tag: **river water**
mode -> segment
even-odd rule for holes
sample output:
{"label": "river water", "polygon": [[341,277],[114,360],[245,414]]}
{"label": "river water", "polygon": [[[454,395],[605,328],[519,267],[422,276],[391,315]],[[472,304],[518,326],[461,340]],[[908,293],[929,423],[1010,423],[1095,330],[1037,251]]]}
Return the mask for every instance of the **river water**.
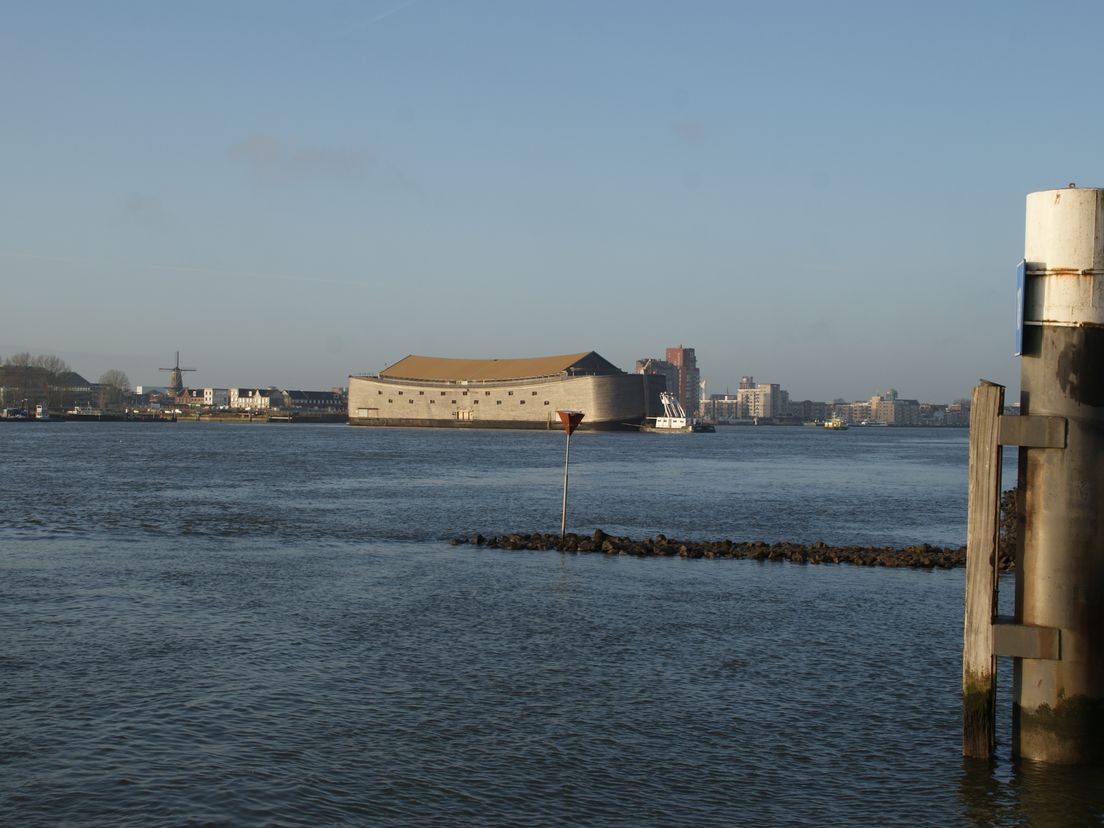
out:
{"label": "river water", "polygon": [[[1002,663],[998,757],[994,763],[964,763],[960,755],[962,572],[518,552],[446,544],[455,535],[559,529],[563,433],[353,429],[341,426],[52,423],[0,426],[0,710],[0,823],[7,825],[1033,825],[1100,825],[1104,816],[1104,775],[1098,770],[1050,768],[1009,759],[1009,666]],[[903,546],[965,542],[966,432],[954,430],[726,428],[713,435],[577,434],[572,440],[569,530],[631,535]]]}

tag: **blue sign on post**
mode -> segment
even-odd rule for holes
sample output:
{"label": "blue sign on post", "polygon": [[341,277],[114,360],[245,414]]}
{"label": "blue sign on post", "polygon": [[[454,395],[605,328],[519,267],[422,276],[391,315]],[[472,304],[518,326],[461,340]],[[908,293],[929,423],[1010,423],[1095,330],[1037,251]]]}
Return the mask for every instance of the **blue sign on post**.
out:
{"label": "blue sign on post", "polygon": [[1023,340],[1025,305],[1025,296],[1026,260],[1021,260],[1016,269],[1017,287],[1017,310],[1015,340],[1015,356],[1022,356]]}

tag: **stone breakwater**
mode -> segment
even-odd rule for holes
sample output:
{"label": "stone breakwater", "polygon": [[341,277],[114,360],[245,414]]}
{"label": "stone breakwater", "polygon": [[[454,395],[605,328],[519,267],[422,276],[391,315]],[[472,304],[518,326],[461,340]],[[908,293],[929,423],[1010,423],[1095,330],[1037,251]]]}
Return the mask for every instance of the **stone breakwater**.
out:
{"label": "stone breakwater", "polygon": [[[538,550],[646,557],[679,557],[693,559],[735,559],[765,561],[785,561],[804,564],[845,564],[902,568],[948,569],[963,566],[966,558],[966,547],[950,548],[921,545],[902,548],[882,547],[832,546],[822,542],[812,544],[690,540],[672,540],[661,534],[641,540],[607,534],[599,528],[591,535],[568,534],[561,540],[558,534],[516,533],[486,537],[478,533],[468,538],[454,538],[448,542],[453,545],[469,544],[488,548],[510,550]],[[1011,560],[1002,556],[1001,569],[1011,568]]]}
{"label": "stone breakwater", "polygon": [[[648,557],[680,557],[694,559],[735,559],[765,561],[787,561],[806,564],[844,564],[906,568],[947,569],[965,566],[966,547],[934,547],[926,544],[902,548],[884,547],[834,546],[821,542],[811,544],[726,541],[679,541],[658,533],[654,538],[639,540],[607,534],[599,528],[592,535],[568,534],[562,539],[556,534],[516,533],[486,537],[480,534],[449,540],[452,545],[472,545],[504,550],[545,550],[575,553],[594,553]],[[1009,490],[1002,493],[997,566],[1000,571],[1014,571],[1016,539],[1016,491]]]}

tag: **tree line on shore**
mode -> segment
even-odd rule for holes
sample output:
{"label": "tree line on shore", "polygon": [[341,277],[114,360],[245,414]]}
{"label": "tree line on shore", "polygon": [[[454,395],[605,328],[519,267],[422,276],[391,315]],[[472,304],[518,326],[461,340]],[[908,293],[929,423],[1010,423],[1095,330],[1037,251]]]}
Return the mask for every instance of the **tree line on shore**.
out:
{"label": "tree line on shore", "polygon": [[113,369],[104,372],[96,383],[90,383],[74,371],[66,361],[52,354],[33,355],[28,352],[20,352],[5,359],[0,356],[0,402],[5,405],[45,403],[50,409],[59,410],[91,396],[102,410],[120,408],[131,390],[129,379],[123,370]]}

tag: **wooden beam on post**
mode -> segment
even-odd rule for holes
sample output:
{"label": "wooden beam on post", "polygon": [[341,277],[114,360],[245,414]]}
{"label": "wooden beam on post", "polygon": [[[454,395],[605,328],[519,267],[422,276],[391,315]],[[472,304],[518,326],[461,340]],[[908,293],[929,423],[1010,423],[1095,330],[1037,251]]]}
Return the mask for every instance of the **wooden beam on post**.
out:
{"label": "wooden beam on post", "polygon": [[1006,417],[1001,415],[999,423],[999,443],[1003,446],[1013,446],[1043,448],[1067,448],[1067,439],[1068,421],[1066,417],[1021,415]]}
{"label": "wooden beam on post", "polygon": [[1061,630],[1057,628],[1021,624],[1013,618],[998,617],[994,621],[993,631],[994,655],[1047,660],[1061,660]]}
{"label": "wooden beam on post", "polygon": [[998,542],[1001,474],[1000,420],[1004,403],[1004,387],[983,380],[973,391],[970,420],[967,548],[963,658],[963,755],[970,758],[989,759],[995,744],[995,711],[996,661],[994,647],[993,621],[996,614]]}

